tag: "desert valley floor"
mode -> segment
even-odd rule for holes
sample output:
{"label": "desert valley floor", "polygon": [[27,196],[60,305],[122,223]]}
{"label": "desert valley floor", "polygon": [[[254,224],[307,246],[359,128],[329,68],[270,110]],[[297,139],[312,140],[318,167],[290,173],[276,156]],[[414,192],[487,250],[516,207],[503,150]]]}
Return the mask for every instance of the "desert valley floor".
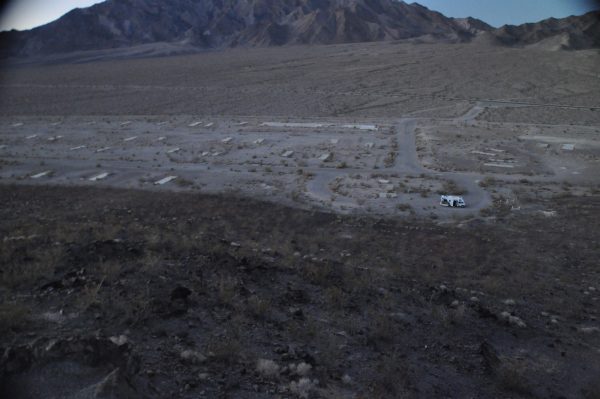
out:
{"label": "desert valley floor", "polygon": [[[114,59],[103,53],[86,53],[40,65],[5,65],[0,76],[0,136],[1,260],[5,266],[0,277],[3,358],[0,371],[6,375],[1,390],[19,397],[78,397],[108,384],[131,395],[158,397],[544,397],[593,398],[600,394],[600,325],[598,321],[600,188],[600,55],[597,50],[551,51],[541,48],[500,48],[483,43],[451,44],[388,42],[323,46],[233,50],[166,57]],[[71,371],[86,377],[70,384],[37,392],[28,382],[69,376]],[[462,195],[468,206],[461,210],[439,206],[440,194]],[[57,361],[60,356],[69,357],[70,367]],[[113,366],[97,367],[98,358]]]}

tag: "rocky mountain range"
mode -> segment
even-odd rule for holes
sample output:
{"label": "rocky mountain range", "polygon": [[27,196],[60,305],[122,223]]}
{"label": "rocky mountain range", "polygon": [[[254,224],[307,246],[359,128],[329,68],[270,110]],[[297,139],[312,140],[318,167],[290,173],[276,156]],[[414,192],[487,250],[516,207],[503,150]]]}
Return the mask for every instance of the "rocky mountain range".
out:
{"label": "rocky mountain range", "polygon": [[566,48],[587,48],[599,45],[599,13],[514,27],[508,25],[497,30],[475,18],[454,19],[430,10],[416,3],[409,4],[395,0],[133,0],[108,0],[87,8],[73,10],[54,22],[28,31],[0,32],[1,58],[38,56],[79,51],[113,49],[157,43],[167,43],[187,46],[198,49],[217,49],[231,47],[277,46],[300,44],[324,44],[366,42],[424,37],[429,40],[463,42],[482,36],[500,45],[527,45],[559,35]]}

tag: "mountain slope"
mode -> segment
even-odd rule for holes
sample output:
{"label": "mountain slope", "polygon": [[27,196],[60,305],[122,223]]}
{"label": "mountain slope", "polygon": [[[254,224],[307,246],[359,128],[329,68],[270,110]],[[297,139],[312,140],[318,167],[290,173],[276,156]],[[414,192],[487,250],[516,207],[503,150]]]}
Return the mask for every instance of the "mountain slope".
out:
{"label": "mountain slope", "polygon": [[497,43],[510,46],[523,46],[537,44],[542,47],[546,44],[554,46],[552,47],[573,50],[600,47],[600,11],[593,11],[581,16],[573,16],[562,19],[551,18],[535,23],[530,23],[517,26],[510,25],[506,25],[489,33]]}
{"label": "mountain slope", "polygon": [[468,40],[481,31],[491,29],[487,24],[476,20],[467,23],[463,20],[455,20],[416,4],[409,4],[392,0],[171,0],[109,0],[89,8],[73,10],[58,20],[30,31],[3,33],[4,39],[11,42],[10,49],[3,45],[5,55],[26,56],[112,48],[158,42],[182,43],[202,48],[220,48],[234,46],[266,46],[296,44],[322,44],[360,42],[410,38],[426,35],[448,40],[461,41]]}
{"label": "mountain slope", "polygon": [[394,0],[129,0],[109,0],[85,9],[75,9],[52,23],[27,31],[0,32],[0,58],[15,57],[43,56],[93,50],[103,50],[163,43],[188,49],[216,49],[240,46],[277,46],[297,44],[327,44],[406,39],[426,36],[428,41],[468,41],[475,39],[498,45],[513,46],[535,45],[539,47],[558,49],[580,49],[600,47],[600,12],[591,12],[583,16],[560,19],[550,19],[536,23],[517,26],[506,26],[496,29],[475,18],[449,18],[415,3],[410,4]]}

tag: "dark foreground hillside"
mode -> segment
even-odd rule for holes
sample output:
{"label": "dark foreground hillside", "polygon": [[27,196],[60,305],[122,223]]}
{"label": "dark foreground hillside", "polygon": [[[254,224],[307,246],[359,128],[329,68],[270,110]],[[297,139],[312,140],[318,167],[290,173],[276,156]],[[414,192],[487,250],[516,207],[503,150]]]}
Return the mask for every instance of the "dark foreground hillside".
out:
{"label": "dark foreground hillside", "polygon": [[0,190],[0,354],[0,398],[50,398],[221,397],[244,398],[289,397],[542,397],[597,398],[600,394],[600,324],[597,319],[600,276],[597,263],[600,204],[598,197],[556,197],[557,217],[503,217],[500,208],[496,217],[443,227],[425,221],[358,218],[291,209],[247,199],[166,193],[68,188],[3,186]]}

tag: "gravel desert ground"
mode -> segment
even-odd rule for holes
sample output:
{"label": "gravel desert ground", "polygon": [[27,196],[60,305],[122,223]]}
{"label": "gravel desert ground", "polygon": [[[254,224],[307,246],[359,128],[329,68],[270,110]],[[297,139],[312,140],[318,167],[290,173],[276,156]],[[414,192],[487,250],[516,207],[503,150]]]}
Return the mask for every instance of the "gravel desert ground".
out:
{"label": "gravel desert ground", "polygon": [[[476,41],[469,44],[403,42],[245,49],[167,57],[93,60],[99,53],[84,53],[48,64],[4,64],[0,78],[0,260],[3,266],[0,276],[0,393],[17,397],[104,397],[97,393],[111,391],[114,397],[327,397],[534,397],[597,398],[600,393],[600,325],[598,321],[600,188],[600,55],[597,50],[551,51],[541,48],[503,48]],[[468,207],[458,210],[439,206],[440,194],[463,195]]]}

